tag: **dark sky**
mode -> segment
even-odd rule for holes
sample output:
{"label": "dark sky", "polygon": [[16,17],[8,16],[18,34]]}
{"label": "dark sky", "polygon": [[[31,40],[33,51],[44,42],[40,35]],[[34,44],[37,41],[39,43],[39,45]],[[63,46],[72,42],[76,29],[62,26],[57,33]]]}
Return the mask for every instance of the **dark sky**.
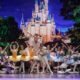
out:
{"label": "dark sky", "polygon": [[[32,9],[33,10],[34,10],[34,6],[35,0],[0,0],[0,16],[5,17],[10,16],[14,16],[17,22],[20,24],[22,12],[24,15],[24,17],[25,21],[26,21],[31,18]],[[63,16],[60,15],[60,10],[62,6],[62,5],[59,0],[49,0],[49,12],[53,15],[55,15],[53,17],[55,21],[56,25],[56,26],[59,30],[60,27],[62,32],[63,30],[63,32],[67,30],[68,28],[72,27],[73,22],[68,20],[69,21],[65,20],[64,20]],[[38,0],[41,1],[43,0]]]}

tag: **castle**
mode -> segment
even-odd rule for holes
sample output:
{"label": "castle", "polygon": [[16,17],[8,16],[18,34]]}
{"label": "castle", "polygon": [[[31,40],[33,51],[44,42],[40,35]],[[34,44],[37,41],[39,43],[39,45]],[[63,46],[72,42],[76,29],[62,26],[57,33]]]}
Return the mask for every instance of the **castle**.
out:
{"label": "castle", "polygon": [[35,9],[36,10],[32,11],[32,17],[27,23],[27,24],[24,22],[23,15],[22,18],[21,22],[20,27],[22,30],[25,36],[29,36],[29,34],[33,35],[37,34],[41,35],[44,42],[48,42],[51,41],[51,37],[54,33],[55,35],[55,27],[56,29],[55,23],[53,17],[49,14],[48,5],[48,0],[43,0],[43,1],[39,3],[38,0],[35,0]]}

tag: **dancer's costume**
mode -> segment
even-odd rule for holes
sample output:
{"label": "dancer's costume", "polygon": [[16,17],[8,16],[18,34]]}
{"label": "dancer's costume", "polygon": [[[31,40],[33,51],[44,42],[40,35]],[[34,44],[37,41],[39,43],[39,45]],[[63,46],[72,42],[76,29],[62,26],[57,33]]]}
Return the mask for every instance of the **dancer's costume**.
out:
{"label": "dancer's costume", "polygon": [[51,54],[50,50],[47,50],[47,57],[48,61],[51,61],[51,57],[50,54]]}
{"label": "dancer's costume", "polygon": [[50,55],[52,60],[55,62],[63,62],[64,60],[63,56],[58,52],[60,51],[57,51],[53,54],[55,55]]}
{"label": "dancer's costume", "polygon": [[30,58],[30,60],[32,60],[34,56],[34,49],[33,48],[29,48]]}
{"label": "dancer's costume", "polygon": [[28,47],[24,50],[26,51],[28,60],[34,59],[33,58],[35,54],[34,53],[34,49],[30,47]]}
{"label": "dancer's costume", "polygon": [[10,56],[10,60],[14,62],[20,61],[20,56],[17,56],[17,50],[15,49],[16,50],[11,50],[12,54],[12,56]]}

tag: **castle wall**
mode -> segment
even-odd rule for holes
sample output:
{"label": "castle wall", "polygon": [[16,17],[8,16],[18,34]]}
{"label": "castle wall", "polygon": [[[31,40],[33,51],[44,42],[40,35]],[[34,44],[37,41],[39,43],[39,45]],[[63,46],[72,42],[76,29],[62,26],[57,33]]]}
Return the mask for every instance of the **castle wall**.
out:
{"label": "castle wall", "polygon": [[33,35],[38,34],[42,36],[43,38],[43,42],[47,42],[51,41],[52,32],[54,29],[53,28],[55,27],[52,27],[51,23],[47,24],[42,25],[44,24],[40,25],[39,23],[33,23],[36,25],[30,25],[27,27],[27,31],[31,34]]}

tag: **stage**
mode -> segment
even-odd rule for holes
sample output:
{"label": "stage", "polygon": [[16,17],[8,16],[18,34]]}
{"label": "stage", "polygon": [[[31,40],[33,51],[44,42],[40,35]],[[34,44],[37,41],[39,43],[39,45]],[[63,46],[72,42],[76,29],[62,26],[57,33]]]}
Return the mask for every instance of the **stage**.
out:
{"label": "stage", "polygon": [[70,80],[71,79],[76,80],[80,80],[80,74],[50,74],[52,75],[48,74],[0,74],[0,80],[40,80],[38,79],[43,80],[54,80],[52,79],[57,80],[65,80],[69,79]]}

